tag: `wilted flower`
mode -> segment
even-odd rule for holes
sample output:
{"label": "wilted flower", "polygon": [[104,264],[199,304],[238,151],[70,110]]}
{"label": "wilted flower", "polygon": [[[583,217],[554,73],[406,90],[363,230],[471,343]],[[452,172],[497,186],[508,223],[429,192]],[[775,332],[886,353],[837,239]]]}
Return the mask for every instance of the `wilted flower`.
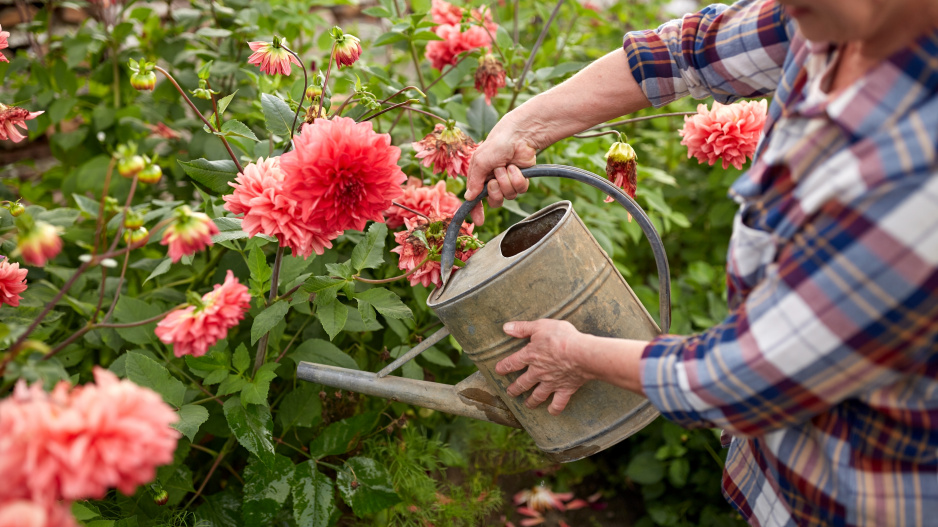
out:
{"label": "wilted flower", "polygon": [[332,34],[335,47],[334,52],[337,64],[340,68],[343,66],[350,66],[358,60],[362,52],[359,38],[349,34],[345,34],[339,27],[333,27]]}
{"label": "wilted flower", "polygon": [[255,163],[248,164],[231,185],[234,189],[234,193],[224,196],[225,209],[235,214],[243,214],[242,229],[253,237],[259,233],[276,237],[282,247],[290,247],[294,256],[300,255],[307,259],[313,252],[319,255],[332,246],[331,241],[341,235],[342,231],[323,232],[313,227],[309,221],[303,221],[297,201],[283,192],[284,174],[280,167],[280,157],[265,159],[261,158]]}
{"label": "wilted flower", "polygon": [[[9,47],[8,38],[11,35],[6,31],[2,31],[2,26],[0,26],[0,50],[5,49]],[[0,62],[9,62],[9,61],[4,54],[0,53]]]}
{"label": "wilted flower", "polygon": [[16,308],[22,298],[18,295],[27,289],[27,285],[26,278],[29,270],[19,268],[19,263],[11,263],[8,258],[0,257],[0,306],[7,304]]}
{"label": "wilted flower", "polygon": [[63,503],[37,503],[31,500],[19,499],[7,501],[0,499],[0,527],[78,527],[68,505]]}
{"label": "wilted flower", "polygon": [[45,265],[46,261],[55,257],[61,251],[63,244],[59,234],[59,229],[43,221],[29,222],[23,222],[24,229],[20,231],[17,240],[17,251],[28,265],[41,266]]}
{"label": "wilted flower", "polygon": [[454,178],[461,175],[466,175],[470,160],[478,145],[460,129],[455,127],[455,123],[451,121],[445,125],[441,123],[436,124],[433,132],[429,134],[421,141],[412,143],[417,158],[422,160],[422,166],[431,167],[434,174],[445,171]]}
{"label": "wilted flower", "polygon": [[[428,224],[423,218],[404,219],[407,230],[395,233],[395,240],[399,245],[390,251],[399,254],[399,269],[409,272],[414,271],[407,277],[412,285],[421,284],[428,288],[432,284],[438,286],[442,284],[440,255],[444,238],[450,219],[431,218],[432,222]],[[456,249],[456,258],[463,263],[484,244],[472,235],[474,225],[464,222],[461,227]]]}
{"label": "wilted flower", "polygon": [[[637,159],[633,148],[628,143],[616,141],[610,148],[604,157],[607,161],[606,168],[607,178],[622,190],[631,197],[635,196],[637,188]],[[608,203],[615,201],[611,196],[607,196],[604,201]]]}
{"label": "wilted flower", "polygon": [[23,108],[12,106],[8,106],[0,103],[0,140],[10,140],[15,143],[22,141],[27,138],[16,128],[17,126],[27,131],[27,126],[24,121],[35,119],[45,111],[31,112]]}
{"label": "wilted flower", "polygon": [[174,220],[167,226],[160,244],[168,246],[168,253],[173,263],[177,262],[185,255],[190,255],[212,245],[212,236],[219,233],[219,229],[211,219],[204,213],[192,211],[188,206],[184,205],[174,210]]}
{"label": "wilted flower", "polygon": [[295,56],[284,49],[285,41],[275,37],[273,42],[263,42],[257,41],[248,43],[250,48],[253,52],[248,59],[249,64],[257,65],[263,73],[272,75],[276,74],[291,75],[291,62],[297,66],[302,67],[299,61]]}
{"label": "wilted flower", "polygon": [[486,104],[491,104],[491,99],[497,95],[498,89],[506,86],[506,73],[502,64],[490,53],[486,53],[480,60],[480,64],[475,74],[475,88],[485,95]]}
{"label": "wilted flower", "polygon": [[[462,202],[456,195],[448,191],[444,181],[440,181],[431,186],[424,186],[420,178],[410,177],[403,189],[403,195],[399,198],[395,202],[421,213],[428,217],[452,217]],[[387,226],[391,229],[395,229],[403,225],[405,219],[416,219],[419,215],[393,204],[385,213]]]}
{"label": "wilted flower", "polygon": [[758,101],[748,101],[725,105],[714,101],[712,109],[708,111],[705,104],[698,105],[696,115],[686,116],[684,126],[679,133],[683,138],[680,144],[688,146],[688,158],[695,156],[699,163],[707,162],[712,166],[717,159],[722,159],[722,165],[724,169],[731,165],[740,170],[746,161],[754,155],[765,122],[767,106],[766,99]]}
{"label": "wilted flower", "polygon": [[550,488],[544,485],[538,485],[530,489],[525,489],[515,494],[513,499],[515,506],[520,506],[526,504],[528,508],[532,509],[539,512],[554,509],[561,511],[567,510],[564,502],[573,499],[573,493],[558,493],[552,492]]}
{"label": "wilted flower", "polygon": [[384,221],[383,212],[390,206],[392,201],[404,194],[400,185],[407,179],[397,164],[401,149],[392,145],[390,135],[374,133],[371,122],[357,123],[351,118],[337,117],[331,120],[318,119],[312,124],[304,124],[299,135],[294,138],[295,149],[281,156],[280,166],[285,175],[283,189],[284,193],[297,201],[302,219],[320,232],[329,233],[351,229],[362,231],[368,220]]}
{"label": "wilted flower", "polygon": [[155,333],[164,344],[172,344],[175,357],[190,355],[197,357],[204,355],[210,346],[214,345],[218,340],[226,337],[228,329],[237,326],[250,306],[251,297],[246,287],[240,284],[229,269],[224,283],[215,285],[214,290],[202,296],[199,306],[190,306],[172,311],[156,326]]}

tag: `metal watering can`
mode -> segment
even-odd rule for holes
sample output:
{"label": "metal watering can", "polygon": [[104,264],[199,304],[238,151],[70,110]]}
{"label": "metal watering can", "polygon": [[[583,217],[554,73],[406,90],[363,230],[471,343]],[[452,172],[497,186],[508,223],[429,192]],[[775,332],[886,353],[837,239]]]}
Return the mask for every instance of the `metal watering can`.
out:
{"label": "metal watering can", "polygon": [[[302,361],[298,366],[298,377],[306,381],[523,429],[550,459],[561,462],[574,461],[608,448],[648,425],[659,414],[647,400],[634,393],[597,380],[582,385],[559,416],[549,415],[546,403],[533,410],[523,404],[528,394],[511,398],[505,390],[522,372],[501,376],[493,371],[497,362],[522,348],[528,340],[506,336],[501,327],[508,321],[548,318],[568,320],[581,332],[599,336],[649,340],[670,327],[670,275],[665,251],[658,233],[638,204],[606,179],[580,169],[557,165],[541,165],[522,170],[525,177],[561,177],[577,180],[603,190],[630,212],[653,247],[659,280],[660,330],[608,257],[574,211],[569,201],[557,202],[520,221],[479,249],[458,273],[452,274],[459,228],[469,212],[488,192],[459,207],[446,233],[442,250],[442,284],[426,301],[445,326],[376,374]],[[454,386],[387,375],[449,335],[453,336],[479,370]]]}

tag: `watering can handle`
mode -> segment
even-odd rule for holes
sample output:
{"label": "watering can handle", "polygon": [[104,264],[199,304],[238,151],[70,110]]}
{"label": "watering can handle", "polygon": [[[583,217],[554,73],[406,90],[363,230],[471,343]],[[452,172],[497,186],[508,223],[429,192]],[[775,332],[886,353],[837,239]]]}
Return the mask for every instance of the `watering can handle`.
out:
{"label": "watering can handle", "polygon": [[[670,296],[670,273],[666,253],[660,237],[643,209],[630,197],[609,181],[588,171],[573,167],[560,165],[544,164],[520,170],[525,178],[556,177],[571,179],[585,183],[601,190],[609,195],[632,215],[642,230],[651,245],[655,259],[659,282],[659,304],[660,326],[663,333],[667,333],[670,326],[671,311]],[[442,281],[445,286],[453,270],[456,245],[462,223],[471,210],[489,194],[485,186],[482,193],[473,200],[464,202],[456,212],[448,228],[441,253]]]}

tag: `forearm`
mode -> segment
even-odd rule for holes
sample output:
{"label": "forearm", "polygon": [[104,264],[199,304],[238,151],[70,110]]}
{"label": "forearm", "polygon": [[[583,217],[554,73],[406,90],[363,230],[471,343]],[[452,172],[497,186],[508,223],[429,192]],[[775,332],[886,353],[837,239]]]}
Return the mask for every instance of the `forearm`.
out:
{"label": "forearm", "polygon": [[579,363],[579,367],[592,379],[598,380],[644,395],[640,376],[642,354],[648,342],[644,341],[599,337],[582,333],[582,338],[577,339],[573,355]]}
{"label": "forearm", "polygon": [[632,76],[624,49],[617,49],[592,63],[568,80],[534,97],[505,116],[503,120],[511,124],[515,133],[522,134],[537,150],[544,149],[559,140],[584,130],[590,127],[650,106],[650,103]]}

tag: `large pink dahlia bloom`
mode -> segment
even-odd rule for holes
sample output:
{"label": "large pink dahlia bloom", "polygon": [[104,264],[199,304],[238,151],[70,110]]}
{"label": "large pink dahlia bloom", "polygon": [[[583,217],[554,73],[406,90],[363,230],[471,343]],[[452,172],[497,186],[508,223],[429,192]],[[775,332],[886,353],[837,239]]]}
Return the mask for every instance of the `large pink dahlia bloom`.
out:
{"label": "large pink dahlia bloom", "polygon": [[7,501],[0,500],[0,527],[78,527],[67,504],[59,503],[40,504],[29,500],[20,499]]}
{"label": "large pink dahlia bloom", "polygon": [[228,270],[224,283],[215,285],[214,290],[202,296],[201,306],[190,306],[172,311],[156,326],[155,333],[164,344],[172,344],[175,357],[190,355],[197,357],[204,355],[218,340],[226,337],[228,329],[237,326],[250,306],[251,297],[247,288],[234,277],[232,271]]}
{"label": "large pink dahlia bloom", "polygon": [[463,9],[444,0],[432,0],[430,14],[434,23],[439,24],[459,24],[463,16]]}
{"label": "large pink dahlia bloom", "polygon": [[[428,217],[452,217],[462,202],[456,195],[448,191],[444,181],[440,181],[431,186],[424,186],[420,178],[410,176],[407,183],[403,188],[403,196],[395,201]],[[393,230],[403,225],[405,220],[418,218],[418,215],[393,204],[385,213],[387,226]]]}
{"label": "large pink dahlia bloom", "polygon": [[714,101],[712,109],[708,111],[705,104],[698,105],[697,114],[692,116],[686,116],[683,129],[679,133],[683,138],[680,144],[688,146],[688,158],[695,157],[701,164],[705,162],[712,166],[718,159],[722,159],[722,165],[724,169],[731,165],[740,170],[747,159],[751,159],[759,142],[766,118],[767,104],[765,99],[758,101],[748,101],[725,105]]}
{"label": "large pink dahlia bloom", "polygon": [[[2,26],[0,26],[0,50],[4,49],[9,47],[8,39],[10,35],[8,31],[2,31]],[[4,54],[0,53],[0,62],[9,62],[9,61]]]}
{"label": "large pink dahlia bloom", "polygon": [[294,256],[300,255],[307,259],[314,251],[318,256],[333,245],[330,241],[341,235],[343,231],[322,232],[307,221],[303,221],[300,208],[296,200],[284,193],[283,186],[285,175],[280,167],[280,157],[261,158],[255,163],[248,164],[231,185],[235,189],[232,194],[224,196],[226,210],[236,214],[243,214],[242,229],[253,237],[259,233],[278,238],[280,246],[290,248]]}
{"label": "large pink dahlia bloom", "polygon": [[19,263],[12,263],[6,258],[0,257],[0,306],[7,304],[17,308],[22,297],[18,295],[27,289],[26,279],[28,270],[19,268]]}
{"label": "large pink dahlia bloom", "polygon": [[283,191],[298,202],[302,219],[322,232],[329,233],[350,229],[362,231],[368,220],[384,222],[383,212],[389,208],[392,202],[403,194],[401,186],[407,178],[397,164],[401,150],[392,144],[389,134],[379,134],[373,131],[371,122],[357,123],[349,118],[337,117],[332,120],[318,119],[312,124],[304,124],[299,135],[294,138],[295,149],[281,156],[280,166],[285,175]]}
{"label": "large pink dahlia bloom", "polygon": [[475,25],[470,27],[465,31],[460,31],[460,24],[442,24],[432,29],[442,40],[429,41],[426,46],[425,55],[435,69],[442,71],[447,65],[455,65],[458,61],[458,56],[462,53],[475,49],[482,48],[488,49],[492,43],[489,33],[496,34],[491,29],[487,33],[486,28]]}

